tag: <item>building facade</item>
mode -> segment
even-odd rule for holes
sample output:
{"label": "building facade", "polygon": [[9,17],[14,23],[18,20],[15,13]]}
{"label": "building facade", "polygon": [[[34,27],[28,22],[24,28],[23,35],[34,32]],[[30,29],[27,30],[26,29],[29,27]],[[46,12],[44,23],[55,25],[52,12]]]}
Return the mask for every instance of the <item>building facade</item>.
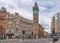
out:
{"label": "building facade", "polygon": [[[38,37],[39,27],[38,19],[39,9],[37,3],[35,3],[35,5],[33,7],[33,20],[31,20],[24,18],[23,17],[18,14],[20,13],[10,14],[10,13],[6,11],[6,8],[5,11],[7,12],[1,15],[5,15],[4,18],[5,20],[4,21],[5,25],[4,23],[5,28],[5,32],[3,33],[8,34],[9,34],[13,33],[15,37],[16,36],[22,36],[23,34],[22,33],[23,29],[25,32],[25,36],[32,35],[32,32],[34,36],[37,37]],[[1,14],[1,13],[0,12],[0,14]]]}
{"label": "building facade", "polygon": [[[17,35],[24,35],[22,33],[23,29],[25,31],[25,35],[31,35],[31,33],[33,29],[32,26],[33,28],[33,21],[31,20],[29,20],[18,15],[20,14],[16,13],[14,15],[12,14],[8,14],[6,20],[7,18],[7,26],[6,33],[14,33],[15,37]],[[18,33],[19,34],[17,34],[17,33]]]}
{"label": "building facade", "polygon": [[44,31],[44,37],[48,37],[51,36],[47,33],[49,32]]}
{"label": "building facade", "polygon": [[51,30],[52,34],[57,33],[59,33],[60,31],[60,12],[58,13],[57,13],[53,16],[52,21]]}
{"label": "building facade", "polygon": [[7,11],[6,13],[6,8],[2,7],[0,10],[0,36],[4,34],[5,34],[6,30],[6,17]]}
{"label": "building facade", "polygon": [[44,37],[44,27],[43,29],[42,25],[39,24],[39,29],[38,36],[40,37]]}

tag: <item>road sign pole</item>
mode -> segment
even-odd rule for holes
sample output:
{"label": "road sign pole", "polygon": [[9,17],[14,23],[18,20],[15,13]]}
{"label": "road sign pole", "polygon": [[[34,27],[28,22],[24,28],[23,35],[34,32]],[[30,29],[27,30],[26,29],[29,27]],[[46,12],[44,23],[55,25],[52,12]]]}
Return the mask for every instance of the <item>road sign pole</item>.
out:
{"label": "road sign pole", "polygon": [[53,43],[54,43],[54,39],[53,38]]}

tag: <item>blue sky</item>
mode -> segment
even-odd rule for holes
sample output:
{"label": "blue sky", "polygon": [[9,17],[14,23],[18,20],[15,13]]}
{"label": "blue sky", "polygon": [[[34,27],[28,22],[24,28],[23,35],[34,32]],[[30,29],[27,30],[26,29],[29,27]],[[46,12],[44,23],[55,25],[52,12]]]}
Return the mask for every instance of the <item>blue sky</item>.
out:
{"label": "blue sky", "polygon": [[35,2],[37,2],[40,10],[39,13],[39,23],[42,24],[43,28],[44,26],[45,31],[49,32],[50,34],[51,28],[51,22],[52,16],[56,13],[60,11],[60,0],[0,0],[0,9],[2,7],[6,7],[8,11],[9,12],[13,13],[17,12],[22,16],[25,18],[29,19],[33,19],[33,15],[32,8],[33,7]]}

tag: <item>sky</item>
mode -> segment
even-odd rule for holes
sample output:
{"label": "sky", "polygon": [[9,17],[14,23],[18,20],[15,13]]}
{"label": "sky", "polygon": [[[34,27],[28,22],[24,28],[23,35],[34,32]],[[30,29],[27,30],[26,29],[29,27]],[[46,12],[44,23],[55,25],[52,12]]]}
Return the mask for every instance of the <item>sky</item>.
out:
{"label": "sky", "polygon": [[44,30],[50,33],[51,33],[51,22],[52,16],[56,13],[60,11],[60,0],[0,0],[0,8],[3,7],[5,7],[6,8],[8,12],[13,13],[18,12],[16,13],[20,13],[18,14],[24,17],[24,18],[33,20],[33,10],[32,9],[35,3],[36,2],[37,2],[39,9],[39,24],[41,24],[44,28]]}

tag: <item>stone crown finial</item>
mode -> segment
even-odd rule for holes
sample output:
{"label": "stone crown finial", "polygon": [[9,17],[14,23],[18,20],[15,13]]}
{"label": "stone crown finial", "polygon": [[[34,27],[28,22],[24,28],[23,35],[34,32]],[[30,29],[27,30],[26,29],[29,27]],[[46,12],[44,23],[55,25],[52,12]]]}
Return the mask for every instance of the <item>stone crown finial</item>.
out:
{"label": "stone crown finial", "polygon": [[37,2],[35,2],[35,7],[37,4]]}

